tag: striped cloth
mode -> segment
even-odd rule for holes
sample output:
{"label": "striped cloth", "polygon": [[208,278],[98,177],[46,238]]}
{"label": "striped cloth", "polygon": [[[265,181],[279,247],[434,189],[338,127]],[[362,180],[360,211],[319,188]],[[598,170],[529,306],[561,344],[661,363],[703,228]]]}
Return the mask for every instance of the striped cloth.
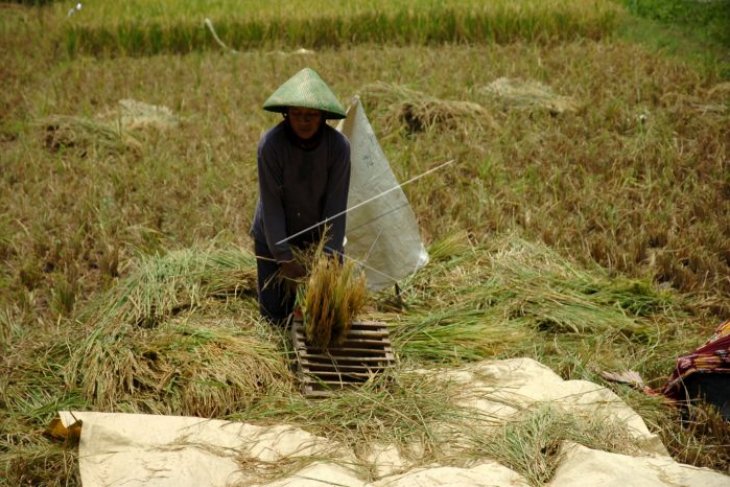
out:
{"label": "striped cloth", "polygon": [[[675,370],[662,391],[665,396],[680,401],[686,400],[687,393],[685,385],[686,378],[696,373],[730,374],[730,319],[719,325],[715,333],[706,343],[689,354],[678,358]],[[730,381],[730,375],[727,380]]]}

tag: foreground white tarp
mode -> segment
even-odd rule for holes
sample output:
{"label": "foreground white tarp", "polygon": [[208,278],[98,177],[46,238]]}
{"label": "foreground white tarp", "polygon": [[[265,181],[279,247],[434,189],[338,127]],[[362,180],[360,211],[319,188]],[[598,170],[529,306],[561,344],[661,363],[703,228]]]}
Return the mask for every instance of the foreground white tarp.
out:
{"label": "foreground white tarp", "polygon": [[60,412],[59,417],[67,428],[79,419],[82,423],[79,447],[80,471],[83,487],[135,486],[184,487],[227,486],[250,480],[243,466],[246,462],[269,462],[319,455],[346,457],[345,453],[333,452],[331,444],[300,429],[287,426],[262,427],[248,424],[192,417],[86,412]]}
{"label": "foreground white tarp", "polygon": [[352,169],[348,203],[348,208],[352,208],[381,194],[386,194],[347,213],[346,255],[364,263],[368,286],[372,290],[382,289],[411,274],[428,262],[428,254],[422,242],[416,218],[402,189],[390,190],[399,184],[394,175],[371,126],[359,99],[355,96],[345,118],[336,127],[350,140]]}
{"label": "foreground white tarp", "polygon": [[[465,468],[449,465],[421,465],[416,454],[403,456],[391,445],[375,445],[365,454],[288,425],[260,426],[243,423],[187,417],[86,412],[60,412],[60,419],[68,427],[78,420],[82,421],[79,451],[81,479],[84,487],[234,487],[238,486],[297,487],[336,485],[355,487],[457,486],[462,487],[526,487],[530,484],[521,475],[489,458],[474,458]],[[587,381],[565,381],[548,368],[531,359],[511,359],[499,361],[485,361],[456,369],[423,372],[463,386],[463,392],[457,400],[484,413],[483,417],[496,427],[520,412],[548,403],[576,416],[589,416],[620,422],[635,439],[638,453],[632,456],[594,450],[570,443],[564,443],[562,458],[549,487],[597,486],[636,487],[722,487],[730,485],[730,477],[721,473],[680,464],[670,458],[656,436],[651,433],[638,415],[609,390]],[[460,458],[456,449],[451,458]]]}
{"label": "foreground white tarp", "polygon": [[549,483],[549,487],[584,487],[588,485],[606,487],[663,487],[667,486],[696,487],[730,487],[730,477],[716,472],[678,463],[668,458],[636,457],[590,449],[581,445],[566,442],[563,446],[565,458],[556,471],[553,480]]}
{"label": "foreground white tarp", "polygon": [[475,408],[498,420],[506,421],[516,414],[537,404],[546,404],[577,417],[599,419],[623,424],[626,431],[647,454],[667,456],[667,452],[659,437],[648,429],[642,418],[612,391],[589,381],[579,380],[564,380],[548,367],[528,358],[515,358],[496,361],[484,361],[465,367],[444,371],[441,378],[464,386],[463,391],[456,401],[462,406]]}

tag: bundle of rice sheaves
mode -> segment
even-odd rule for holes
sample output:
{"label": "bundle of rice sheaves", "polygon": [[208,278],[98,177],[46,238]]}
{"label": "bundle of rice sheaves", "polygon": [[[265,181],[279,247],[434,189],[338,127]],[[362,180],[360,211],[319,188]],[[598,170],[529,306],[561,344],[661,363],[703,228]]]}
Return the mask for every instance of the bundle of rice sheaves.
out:
{"label": "bundle of rice sheaves", "polygon": [[143,256],[130,263],[131,270],[112,287],[97,297],[79,316],[89,329],[88,337],[76,345],[66,370],[66,380],[69,387],[79,387],[89,402],[97,409],[209,417],[228,414],[253,403],[277,390],[289,388],[290,377],[284,356],[273,341],[264,336],[254,320],[246,320],[247,313],[231,315],[232,311],[255,307],[255,256],[241,248],[194,248],[170,251],[164,255]]}
{"label": "bundle of rice sheaves", "polygon": [[548,86],[536,81],[526,81],[501,77],[484,87],[480,91],[502,101],[505,106],[520,109],[541,109],[546,110],[555,115],[567,112],[576,112],[580,107],[579,101],[569,96],[558,95]]}
{"label": "bundle of rice sheaves", "polygon": [[297,294],[297,302],[302,311],[307,341],[313,346],[323,349],[333,345],[339,345],[343,343],[349,331],[352,321],[363,309],[367,296],[365,276],[357,267],[353,261],[344,261],[317,251],[311,263],[309,276],[304,285],[299,287]]}
{"label": "bundle of rice sheaves", "polygon": [[490,127],[496,127],[496,123],[486,108],[476,102],[461,100],[445,100],[399,85],[379,82],[364,86],[361,90],[366,98],[377,105],[384,105],[387,119],[395,120],[405,128],[408,133],[422,132],[435,127],[441,127],[449,129],[472,129],[477,126]]}
{"label": "bundle of rice sheaves", "polygon": [[90,156],[96,156],[104,154],[120,154],[128,151],[137,152],[141,150],[142,146],[138,140],[117,124],[109,122],[81,116],[74,116],[52,115],[41,120],[37,123],[44,131],[44,144],[47,149],[52,152],[75,150],[83,157]]}

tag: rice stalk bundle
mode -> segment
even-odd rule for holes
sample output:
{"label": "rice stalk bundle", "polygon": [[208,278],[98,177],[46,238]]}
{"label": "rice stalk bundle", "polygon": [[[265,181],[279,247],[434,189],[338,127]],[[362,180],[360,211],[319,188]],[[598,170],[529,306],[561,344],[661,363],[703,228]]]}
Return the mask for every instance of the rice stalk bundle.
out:
{"label": "rice stalk bundle", "polygon": [[[324,1],[298,2],[302,8],[292,7],[282,11],[282,2],[253,2],[246,8],[240,0],[218,1],[213,5],[197,2],[174,2],[168,0],[169,5],[150,7],[148,2],[124,2],[122,8],[109,1],[63,25],[66,49],[70,55],[82,53],[102,56],[120,54],[134,56],[166,53],[185,53],[227,45],[239,51],[265,47],[306,47],[317,48],[345,46],[361,43],[407,45],[506,43],[520,41],[546,43],[579,38],[599,39],[615,30],[624,12],[610,1],[577,2],[566,0],[534,0],[481,2],[477,0],[458,0],[435,2],[415,2],[408,0],[380,3],[376,9],[370,2],[346,3]],[[215,24],[219,39],[215,39],[208,30],[201,29],[201,21],[208,17]],[[65,11],[59,7],[57,14],[65,15]]]}
{"label": "rice stalk bundle", "polygon": [[352,260],[342,261],[335,257],[326,255],[318,248],[311,264],[309,276],[304,285],[298,289],[297,300],[303,315],[306,337],[309,343],[323,350],[334,344],[341,344],[346,338],[353,320],[362,310],[367,300],[367,293],[365,276]]}
{"label": "rice stalk bundle", "polygon": [[120,99],[115,107],[99,114],[97,117],[100,121],[118,125],[124,131],[133,131],[143,129],[153,129],[164,130],[174,128],[179,125],[180,121],[179,117],[174,114],[171,109],[163,105],[154,105],[131,99]]}
{"label": "rice stalk bundle", "polygon": [[451,129],[465,128],[475,124],[481,127],[496,127],[496,123],[483,105],[471,101],[451,100],[445,100],[399,85],[381,82],[377,82],[362,87],[363,94],[377,103],[386,105],[391,120],[395,120],[405,127],[408,132],[413,133],[440,127]]}
{"label": "rice stalk bundle", "polygon": [[131,409],[140,412],[191,415],[206,417],[229,414],[279,389],[288,389],[292,382],[285,357],[272,341],[263,340],[233,321],[211,317],[200,319],[189,317],[151,330],[127,328],[111,337],[104,337],[103,333],[95,332],[90,340],[76,353],[84,355],[78,362],[77,374],[91,403],[103,410]]}
{"label": "rice stalk bundle", "polygon": [[246,407],[268,394],[291,392],[293,382],[286,357],[273,341],[256,336],[248,330],[242,330],[234,320],[222,320],[217,317],[207,317],[202,319],[189,319],[180,324],[174,323],[157,330],[148,342],[135,344],[145,361],[145,366],[149,374],[136,377],[140,386],[145,380],[147,389],[134,398],[147,396],[152,402],[145,409],[155,408],[166,414],[178,414],[208,417],[225,415]]}
{"label": "rice stalk bundle", "polygon": [[480,91],[490,96],[500,100],[507,106],[523,109],[530,109],[534,108],[546,110],[553,114],[560,114],[566,112],[576,112],[580,104],[572,97],[555,94],[549,86],[536,81],[526,81],[501,77],[484,87]]}
{"label": "rice stalk bundle", "polygon": [[[403,455],[426,462],[442,452],[441,447],[470,425],[474,426],[476,421],[484,421],[484,416],[462,407],[453,400],[461,394],[463,386],[455,381],[445,381],[438,374],[424,373],[424,369],[410,370],[394,368],[378,375],[356,388],[344,389],[338,394],[315,401],[298,394],[292,394],[278,397],[268,396],[244,412],[232,415],[229,419],[250,422],[270,421],[274,417],[281,423],[302,425],[311,433],[328,439],[334,445],[354,445],[358,455],[368,453],[372,448],[381,445],[396,445]],[[457,422],[461,428],[452,427]]]}
{"label": "rice stalk bundle", "polygon": [[134,270],[117,284],[93,303],[82,314],[82,320],[104,323],[130,324],[148,328],[153,327],[181,310],[199,306],[207,298],[254,291],[256,283],[255,257],[247,251],[235,248],[223,249],[201,249],[191,248],[171,252],[163,256],[141,256],[134,265]]}
{"label": "rice stalk bundle", "polygon": [[[442,363],[457,363],[497,356],[512,356],[535,351],[535,346],[549,346],[550,339],[583,347],[619,340],[630,340],[643,348],[657,339],[658,330],[651,316],[671,314],[675,308],[671,296],[654,288],[643,281],[611,277],[601,268],[583,269],[543,245],[531,243],[509,234],[475,250],[465,245],[460,247],[450,240],[433,244],[435,258],[412,282],[413,289],[421,289],[410,302],[411,312],[403,317],[403,323],[392,331],[393,343],[404,357]],[[601,350],[602,358],[609,362],[624,351]]]}
{"label": "rice stalk bundle", "polygon": [[543,245],[526,242],[521,239],[509,238],[503,240],[491,259],[492,284],[483,289],[483,297],[505,304],[508,318],[521,320],[527,318],[538,330],[562,333],[621,333],[631,336],[641,336],[651,332],[644,323],[636,319],[648,316],[655,312],[669,310],[671,303],[670,297],[637,280],[622,278],[612,278],[601,268],[583,269]]}
{"label": "rice stalk bundle", "polygon": [[535,339],[535,333],[526,327],[519,326],[494,314],[487,310],[476,308],[472,303],[460,303],[443,309],[425,309],[405,317],[400,326],[392,329],[391,336],[395,347],[403,356],[416,361],[426,361],[439,364],[450,364],[457,365],[464,362],[478,361],[484,358],[502,355],[509,351],[519,353]]}
{"label": "rice stalk bundle", "polygon": [[52,115],[41,120],[37,123],[44,131],[44,144],[48,150],[54,152],[72,149],[80,151],[82,155],[87,155],[89,150],[93,150],[98,153],[105,154],[119,154],[129,150],[136,152],[142,148],[141,144],[137,139],[130,135],[120,126],[116,124],[79,116],[72,116]]}
{"label": "rice stalk bundle", "polygon": [[[185,249],[162,256],[148,256],[140,258],[134,271],[80,313],[80,319],[93,330],[74,352],[66,371],[66,382],[80,385],[86,396],[92,403],[104,408],[112,408],[124,398],[136,392],[153,390],[158,386],[167,386],[159,374],[179,372],[179,367],[168,368],[171,358],[166,355],[180,349],[180,343],[166,351],[164,347],[149,350],[145,348],[170,331],[164,328],[168,321],[185,310],[200,310],[211,299],[255,288],[255,257],[249,253],[238,249],[221,249],[215,250]],[[257,349],[248,343],[238,346],[238,340],[224,334],[222,338],[211,342],[228,341],[239,352]],[[179,360],[180,365],[194,356],[199,358],[205,355],[200,349],[188,347],[189,357]],[[242,361],[240,353],[231,355],[231,362]],[[185,342],[184,334],[171,341]],[[177,390],[181,386],[179,381],[171,385]],[[226,379],[224,383],[231,384],[232,380]],[[205,359],[209,364],[215,360]]]}

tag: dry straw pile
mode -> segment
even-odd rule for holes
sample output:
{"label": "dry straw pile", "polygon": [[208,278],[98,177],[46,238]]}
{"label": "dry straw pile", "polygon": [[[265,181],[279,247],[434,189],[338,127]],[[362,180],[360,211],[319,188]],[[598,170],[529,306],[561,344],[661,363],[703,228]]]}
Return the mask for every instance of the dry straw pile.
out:
{"label": "dry straw pile", "polygon": [[51,115],[36,122],[44,131],[44,144],[47,149],[53,152],[72,150],[80,152],[82,156],[104,154],[119,154],[129,151],[139,153],[142,149],[142,142],[135,133],[141,130],[165,130],[177,127],[180,120],[168,107],[153,105],[131,99],[123,99],[118,101],[117,105],[107,109],[92,117],[61,115]]}
{"label": "dry straw pile", "polygon": [[[651,320],[656,315],[669,316],[676,308],[672,296],[637,280],[611,277],[598,267],[587,269],[579,266],[543,245],[531,243],[511,234],[496,239],[486,247],[469,249],[465,235],[455,235],[432,245],[429,250],[432,259],[428,273],[420,273],[411,284],[420,300],[411,300],[409,312],[398,327],[393,329],[393,341],[403,359],[447,363],[461,363],[491,357],[530,355],[558,370],[569,369],[575,356],[590,355],[591,367],[612,368],[634,354],[641,353],[649,361],[649,344],[657,342],[660,331]],[[573,356],[556,353],[556,349],[570,349]],[[607,347],[602,344],[621,342],[622,347]]]}
{"label": "dry straw pile", "polygon": [[501,101],[507,107],[513,107],[519,109],[544,109],[553,114],[560,114],[566,112],[576,112],[580,105],[574,98],[557,94],[548,86],[537,81],[526,81],[501,77],[484,87],[480,91]]}
{"label": "dry straw pile", "polygon": [[408,133],[421,132],[436,128],[448,129],[462,131],[473,131],[475,126],[493,128],[497,125],[485,107],[475,102],[460,100],[446,100],[400,85],[381,82],[377,82],[364,86],[361,90],[368,100],[373,102],[385,110],[389,125],[401,124]]}
{"label": "dry straw pile", "polygon": [[255,287],[255,259],[250,253],[237,249],[192,249],[171,252],[163,256],[150,256],[139,259],[134,270],[89,307],[80,319],[89,325],[90,333],[75,349],[66,370],[68,386],[79,387],[94,406],[103,410],[129,410],[154,413],[208,416],[227,414],[278,388],[287,388],[292,381],[285,357],[275,340],[259,329],[252,309],[247,315],[231,316],[229,310],[223,318],[220,309],[230,297],[253,294]]}
{"label": "dry straw pile", "polygon": [[121,126],[95,119],[81,116],[52,115],[39,121],[38,124],[44,132],[43,137],[45,147],[52,152],[67,151],[71,150],[79,152],[82,156],[104,154],[115,154],[122,153],[128,150],[137,151],[141,150],[141,144],[137,139],[125,131]]}

